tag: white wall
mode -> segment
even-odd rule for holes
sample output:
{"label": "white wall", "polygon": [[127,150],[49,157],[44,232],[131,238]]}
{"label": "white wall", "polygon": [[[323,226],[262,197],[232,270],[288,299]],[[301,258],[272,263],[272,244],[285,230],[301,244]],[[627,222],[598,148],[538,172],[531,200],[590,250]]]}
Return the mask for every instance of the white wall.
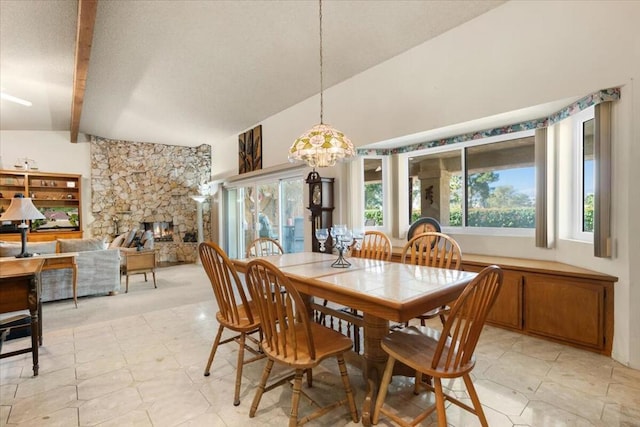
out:
{"label": "white wall", "polygon": [[[615,289],[615,328],[613,358],[640,369],[640,257],[640,227],[633,219],[640,210],[640,200],[632,184],[640,181],[638,147],[640,121],[638,117],[640,94],[634,84],[640,77],[640,2],[557,1],[551,2],[519,1],[508,3],[438,37],[325,91],[325,121],[348,134],[356,147],[567,98],[584,96],[601,89],[622,85],[622,98],[614,107],[614,159],[613,230],[617,251],[613,259],[594,259],[591,245],[561,240],[553,250],[536,249],[532,238],[457,236],[468,253],[498,254],[556,260],[620,277]],[[264,167],[285,163],[287,152],[293,140],[307,128],[318,122],[318,97],[313,97],[263,121]],[[348,206],[344,195],[349,183],[338,181],[338,204]],[[340,167],[322,171],[322,176],[350,176],[339,172]],[[235,173],[235,165],[219,165],[218,173]],[[235,136],[228,152],[236,156]]]}

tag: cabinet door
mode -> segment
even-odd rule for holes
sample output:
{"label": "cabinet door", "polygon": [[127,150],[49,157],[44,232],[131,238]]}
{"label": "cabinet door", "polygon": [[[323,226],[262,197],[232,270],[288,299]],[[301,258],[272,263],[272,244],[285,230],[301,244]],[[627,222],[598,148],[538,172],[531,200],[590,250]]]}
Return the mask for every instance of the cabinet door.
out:
{"label": "cabinet door", "polygon": [[557,276],[529,274],[525,278],[524,288],[526,305],[525,310],[525,327],[529,332],[554,338],[593,348],[600,349],[604,348],[604,325],[605,290],[603,286],[583,280],[579,281]]}
{"label": "cabinet door", "polygon": [[[503,282],[495,302],[487,317],[487,322],[493,324],[513,329],[522,330],[522,287],[523,279],[521,273],[514,271],[503,269]],[[482,267],[464,265],[464,270],[478,272],[482,270]]]}

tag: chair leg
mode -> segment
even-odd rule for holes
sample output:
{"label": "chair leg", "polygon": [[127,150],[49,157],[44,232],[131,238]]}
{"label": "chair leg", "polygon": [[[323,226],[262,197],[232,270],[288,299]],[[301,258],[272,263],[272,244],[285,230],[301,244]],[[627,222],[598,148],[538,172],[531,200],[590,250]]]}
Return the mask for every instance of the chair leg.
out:
{"label": "chair leg", "polygon": [[129,281],[129,276],[127,273],[126,278],[126,288],[125,293],[128,293]]}
{"label": "chair leg", "polygon": [[154,270],[152,273],[153,278],[154,288],[158,289],[157,288],[156,277],[155,272]]}
{"label": "chair leg", "polygon": [[343,355],[341,354],[337,356],[338,364],[339,369],[346,395],[349,406],[349,408],[353,422],[357,423],[359,419],[350,382],[349,379]]}
{"label": "chair leg", "polygon": [[311,370],[310,368],[305,371],[306,373],[307,385],[309,388],[313,387],[313,375],[312,368]]}
{"label": "chair leg", "polygon": [[260,383],[257,389],[250,409],[249,415],[252,419],[254,417],[260,402],[262,396],[265,390],[266,384],[271,372],[274,362],[272,359],[268,359],[267,363],[264,368]]}
{"label": "chair leg", "polygon": [[384,403],[388,389],[388,387],[391,381],[393,369],[395,363],[395,359],[393,357],[389,356],[380,384],[380,388],[378,394],[376,402],[372,419],[372,424],[376,425],[378,423],[381,409]]}
{"label": "chair leg", "polygon": [[292,403],[291,411],[289,419],[289,427],[297,427],[298,409],[301,389],[302,383],[302,378],[304,370],[300,369],[296,369],[293,386]]}
{"label": "chair leg", "polygon": [[438,423],[438,427],[447,427],[446,416],[446,412],[444,403],[445,401],[444,394],[442,388],[441,379],[435,376],[433,379],[436,399],[436,403]]}
{"label": "chair leg", "polygon": [[224,327],[224,326],[220,325],[210,353],[210,354],[206,367],[205,366],[204,376],[209,376],[210,374],[210,368],[214,359],[215,354],[221,338]]}
{"label": "chair leg", "polygon": [[148,281],[147,278],[147,273],[143,273],[144,275],[144,281],[147,282]]}
{"label": "chair leg", "polygon": [[483,409],[476,391],[470,376],[467,374],[462,376],[463,378],[474,407],[474,408],[482,426],[484,427],[488,427],[488,425]]}
{"label": "chair leg", "polygon": [[238,406],[240,403],[239,394],[240,396],[240,391],[244,361],[244,354],[246,335],[244,332],[240,336],[239,346],[236,371],[235,389],[233,406]]}

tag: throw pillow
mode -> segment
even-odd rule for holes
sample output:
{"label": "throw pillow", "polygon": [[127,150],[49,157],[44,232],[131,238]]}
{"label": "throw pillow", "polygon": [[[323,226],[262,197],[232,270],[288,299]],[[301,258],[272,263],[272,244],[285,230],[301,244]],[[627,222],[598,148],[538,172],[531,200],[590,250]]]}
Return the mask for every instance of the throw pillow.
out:
{"label": "throw pillow", "polygon": [[130,247],[131,244],[136,234],[137,230],[137,228],[135,228],[128,232],[128,233],[122,245],[122,247]]}
{"label": "throw pillow", "polygon": [[143,234],[140,241],[142,246],[146,249],[153,249],[154,245],[154,238],[152,230],[148,230],[143,233]]}
{"label": "throw pillow", "polygon": [[143,231],[138,230],[135,234],[133,239],[129,245],[127,247],[131,248],[135,248],[139,246],[140,245],[140,241],[143,234]]}
{"label": "throw pillow", "polygon": [[122,246],[123,246],[124,241],[127,236],[128,233],[124,233],[118,236],[110,243],[109,248],[118,248]]}
{"label": "throw pillow", "polygon": [[106,241],[105,237],[101,238],[97,237],[96,238],[76,239],[62,239],[58,240],[60,247],[60,252],[78,252],[98,250],[102,250],[107,248]]}
{"label": "throw pillow", "polygon": [[[26,247],[27,253],[47,254],[51,254],[56,252],[56,241],[52,241],[48,242],[28,242]],[[21,249],[22,247],[21,242],[0,242],[0,257],[16,256],[21,253]]]}

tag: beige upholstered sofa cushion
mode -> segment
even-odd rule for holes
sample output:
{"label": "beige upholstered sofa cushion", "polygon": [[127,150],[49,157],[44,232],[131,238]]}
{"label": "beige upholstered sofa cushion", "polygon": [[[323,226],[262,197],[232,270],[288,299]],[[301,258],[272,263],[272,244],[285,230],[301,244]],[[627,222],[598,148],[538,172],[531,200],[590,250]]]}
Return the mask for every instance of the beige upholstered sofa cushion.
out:
{"label": "beige upholstered sofa cushion", "polygon": [[[51,241],[49,242],[28,242],[26,248],[27,252],[31,253],[46,254],[56,253],[56,241]],[[21,253],[21,242],[0,242],[0,257],[16,256]]]}
{"label": "beige upholstered sofa cushion", "polygon": [[97,238],[71,239],[60,239],[58,240],[60,252],[80,252],[107,249],[106,238]]}

